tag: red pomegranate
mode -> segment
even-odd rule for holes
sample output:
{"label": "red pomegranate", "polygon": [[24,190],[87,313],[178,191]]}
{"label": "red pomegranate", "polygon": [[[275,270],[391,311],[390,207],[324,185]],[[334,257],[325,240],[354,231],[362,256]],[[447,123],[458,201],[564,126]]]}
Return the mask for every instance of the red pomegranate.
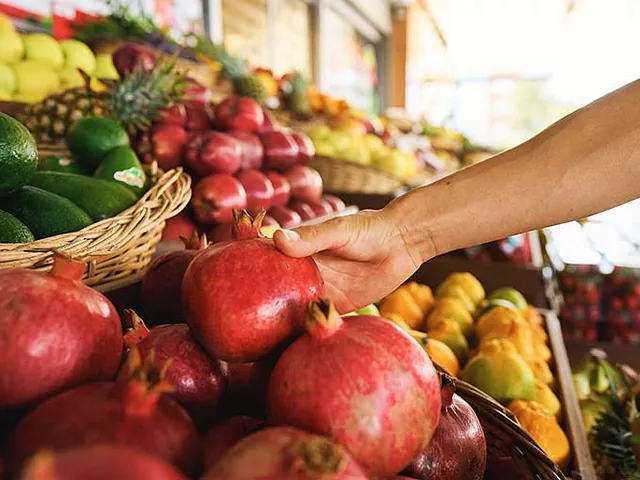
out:
{"label": "red pomegranate", "polygon": [[279,357],[282,352],[279,350],[257,362],[241,363],[225,363],[229,386],[226,404],[227,415],[248,415],[262,419],[266,417],[266,399],[269,380],[271,374]]}
{"label": "red pomegranate", "polygon": [[59,254],[55,254],[53,268],[48,274],[25,269],[12,269],[0,270],[0,410],[11,407],[17,407],[41,400],[64,389],[85,383],[112,379],[119,365],[122,353],[122,331],[119,316],[110,301],[98,292],[84,285],[81,281],[86,264],[71,260]]}
{"label": "red pomegranate", "polygon": [[232,447],[244,438],[258,430],[262,427],[263,422],[255,418],[247,416],[237,416],[231,418],[224,422],[214,426],[203,438],[204,464],[204,471],[207,471],[215,465],[227,452]]}
{"label": "red pomegranate", "polygon": [[272,183],[274,190],[273,205],[278,206],[286,206],[289,201],[290,197],[290,186],[288,182],[284,176],[274,171],[267,171],[266,175]]}
{"label": "red pomegranate", "polygon": [[261,169],[263,158],[264,153],[262,144],[259,138],[254,134],[238,130],[232,130],[227,133],[238,141],[241,147],[241,169]]}
{"label": "red pomegranate", "polygon": [[285,176],[290,185],[292,198],[310,202],[319,200],[322,194],[323,183],[322,178],[318,172],[312,168],[305,166],[297,165],[285,173]]}
{"label": "red pomegranate", "polygon": [[[154,366],[159,369],[170,359],[169,366],[164,370],[165,379],[175,388],[171,395],[191,416],[199,426],[207,427],[218,417],[223,397],[227,389],[227,377],[220,362],[209,356],[193,338],[187,325],[183,323],[168,325],[161,325],[148,329],[141,318],[132,310],[126,309],[125,314],[125,321],[130,328],[124,336],[124,342],[127,347],[137,346],[142,356],[148,356],[152,351],[155,353],[153,358]],[[123,368],[119,376],[128,376],[128,369]]]}
{"label": "red pomegranate", "polygon": [[369,480],[369,476],[356,462],[345,448],[326,438],[308,433],[291,427],[276,427],[264,429],[247,437],[238,443],[210,470],[203,476],[202,480],[307,480],[316,479],[339,480]]}
{"label": "red pomegranate", "polygon": [[292,137],[297,144],[299,149],[297,158],[298,164],[305,165],[309,164],[313,158],[315,154],[315,148],[313,143],[309,137],[305,134],[301,132],[297,131],[292,131],[291,134]]}
{"label": "red pomegranate", "polygon": [[212,354],[221,359],[232,362],[250,362],[262,358],[292,338],[301,328],[305,307],[309,301],[323,294],[323,282],[317,266],[312,258],[291,258],[278,251],[270,239],[263,238],[260,232],[262,214],[258,215],[254,221],[246,211],[235,211],[234,235],[235,241],[217,244],[198,255],[188,268],[183,281],[182,294],[188,322],[200,343]]}
{"label": "red pomegranate", "polygon": [[159,256],[150,265],[143,278],[141,288],[141,300],[144,311],[150,325],[179,323],[183,321],[183,317],[181,299],[179,294],[185,271],[195,256],[207,247],[208,243],[205,235],[200,236],[195,232],[189,240],[182,238],[186,249],[178,251],[172,251]]}
{"label": "red pomegranate", "polygon": [[197,234],[197,228],[194,222],[188,217],[184,211],[173,217],[167,220],[162,233],[162,242],[172,242],[181,241],[181,237],[190,238],[195,234]]}
{"label": "red pomegranate", "polygon": [[286,207],[280,206],[273,206],[268,212],[270,216],[276,220],[283,228],[292,228],[297,226],[303,222],[301,215],[294,211]]}
{"label": "red pomegranate", "polygon": [[127,361],[129,376],[120,378],[115,382],[101,382],[84,385],[64,392],[42,403],[28,414],[13,432],[10,442],[9,454],[14,470],[33,454],[43,449],[58,451],[105,443],[116,443],[139,448],[176,466],[187,473],[194,474],[199,471],[201,462],[200,440],[196,429],[185,410],[165,393],[173,391],[173,387],[163,379],[163,372],[152,367],[152,359],[147,358],[143,365],[138,349],[133,347]]}
{"label": "red pomegranate", "polygon": [[294,341],[281,356],[270,378],[267,400],[268,422],[274,425],[289,425],[327,436],[347,447],[357,461],[372,474],[381,476],[394,474],[406,467],[419,452],[426,447],[438,424],[440,409],[440,393],[438,375],[429,358],[417,342],[391,322],[376,316],[356,316],[341,318],[330,302],[311,302],[306,319],[307,332]]}
{"label": "red pomegranate", "polygon": [[274,218],[269,215],[265,215],[262,222],[262,226],[273,226],[280,227],[280,225]]}
{"label": "red pomegranate", "polygon": [[240,143],[233,137],[222,132],[208,131],[207,132],[191,134],[185,146],[185,157],[186,163],[190,170],[198,176],[203,177],[214,174],[234,174],[239,170],[242,158],[242,153]]}
{"label": "red pomegranate", "polygon": [[247,198],[247,211],[252,215],[256,215],[262,210],[267,210],[271,207],[274,194],[274,189],[272,184],[268,177],[258,170],[250,169],[244,169],[235,176],[241,183],[245,190]]}
{"label": "red pomegranate", "polygon": [[346,206],[343,200],[336,196],[328,194],[324,194],[326,195],[323,195],[322,199],[330,204],[334,212],[338,212],[343,211],[346,207]]}
{"label": "red pomegranate", "polygon": [[241,208],[245,208],[247,204],[246,192],[243,186],[235,177],[225,174],[218,174],[208,176],[199,181],[195,186],[191,200],[191,205],[195,216],[198,222],[205,225],[211,225],[217,223],[230,223],[233,218],[233,209]]}
{"label": "red pomegranate", "polygon": [[409,466],[403,473],[419,480],[455,480],[459,479],[480,480],[484,478],[487,458],[487,448],[483,429],[472,407],[455,393],[455,380],[447,376],[443,376],[443,384],[441,392],[441,413],[438,426],[428,446],[417,455]]}
{"label": "red pomegranate", "polygon": [[208,232],[207,237],[211,244],[215,244],[220,242],[229,241],[233,239],[233,227],[231,223],[225,223],[216,225]]}
{"label": "red pomegranate", "polygon": [[295,212],[300,216],[301,220],[305,222],[313,219],[317,216],[315,211],[311,207],[308,203],[298,200],[292,200],[287,207],[291,210]]}
{"label": "red pomegranate", "polygon": [[139,480],[143,479],[164,480],[187,480],[186,476],[169,464],[158,458],[145,452],[128,446],[113,444],[103,444],[76,448],[62,452],[55,453],[44,451],[37,454],[29,461],[21,476],[21,480]]}

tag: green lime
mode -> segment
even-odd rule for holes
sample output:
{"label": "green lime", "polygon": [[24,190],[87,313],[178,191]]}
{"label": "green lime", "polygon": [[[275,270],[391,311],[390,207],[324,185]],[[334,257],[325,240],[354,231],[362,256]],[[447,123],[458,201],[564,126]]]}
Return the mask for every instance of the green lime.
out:
{"label": "green lime", "polygon": [[146,175],[136,153],[128,146],[117,147],[108,152],[94,173],[94,176],[107,180],[114,181],[122,184],[134,192],[137,196],[141,196],[145,192],[146,180]]}

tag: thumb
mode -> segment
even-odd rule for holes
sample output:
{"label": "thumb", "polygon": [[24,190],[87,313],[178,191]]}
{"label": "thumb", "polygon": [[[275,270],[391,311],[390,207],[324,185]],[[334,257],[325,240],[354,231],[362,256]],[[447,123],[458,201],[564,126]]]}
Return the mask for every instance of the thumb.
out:
{"label": "thumb", "polygon": [[275,245],[280,251],[289,256],[296,258],[310,256],[328,249],[334,248],[340,244],[342,236],[340,229],[333,227],[332,222],[313,226],[301,227],[295,230],[277,230],[274,235],[273,240]]}

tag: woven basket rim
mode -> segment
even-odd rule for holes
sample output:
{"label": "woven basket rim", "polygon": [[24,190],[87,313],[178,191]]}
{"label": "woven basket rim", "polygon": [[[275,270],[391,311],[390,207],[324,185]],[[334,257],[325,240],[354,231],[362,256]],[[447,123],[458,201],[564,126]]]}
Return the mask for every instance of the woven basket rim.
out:
{"label": "woven basket rim", "polygon": [[356,169],[360,169],[371,174],[379,175],[388,179],[399,183],[401,187],[409,187],[408,183],[392,174],[374,166],[370,165],[365,165],[349,161],[341,158],[316,155],[314,159],[324,161],[331,162],[335,164],[349,166]]}

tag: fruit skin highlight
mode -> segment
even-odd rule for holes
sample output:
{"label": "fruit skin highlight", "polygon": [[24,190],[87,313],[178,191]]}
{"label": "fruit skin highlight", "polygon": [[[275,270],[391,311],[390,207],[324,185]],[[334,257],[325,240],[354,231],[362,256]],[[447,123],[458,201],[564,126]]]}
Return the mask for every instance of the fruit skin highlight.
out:
{"label": "fruit skin highlight", "polygon": [[347,447],[358,463],[374,475],[382,476],[394,474],[406,467],[419,452],[427,446],[438,424],[441,404],[439,377],[428,356],[417,342],[392,322],[376,316],[348,316],[341,318],[331,303],[322,301],[310,303],[305,324],[307,331],[287,348],[278,361],[270,379],[267,400],[267,421],[272,425],[290,425],[326,436]]}
{"label": "fruit skin highlight", "polygon": [[263,213],[257,216],[254,221],[246,211],[235,211],[234,241],[215,244],[196,257],[187,270],[182,285],[183,303],[189,324],[197,340],[213,355],[225,361],[240,363],[259,360],[289,341],[301,330],[306,306],[310,300],[319,298],[323,293],[324,285],[316,263],[312,258],[291,258],[278,251],[271,240],[263,237],[260,230]]}

